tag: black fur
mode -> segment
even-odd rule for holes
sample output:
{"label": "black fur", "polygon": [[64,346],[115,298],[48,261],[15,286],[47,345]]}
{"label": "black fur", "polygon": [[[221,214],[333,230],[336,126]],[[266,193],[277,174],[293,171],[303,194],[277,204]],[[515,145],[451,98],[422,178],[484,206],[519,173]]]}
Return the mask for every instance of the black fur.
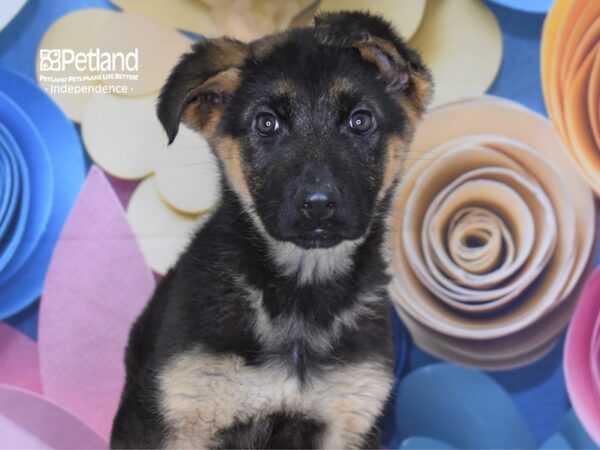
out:
{"label": "black fur", "polygon": [[[170,430],[161,412],[157,375],[173,356],[199,347],[214,355],[239,355],[249,366],[264,367],[276,364],[308,385],[321,371],[365,361],[380,361],[391,374],[393,360],[388,302],[385,291],[388,280],[382,249],[390,191],[381,193],[389,137],[407,134],[407,116],[397,100],[389,93],[389,81],[374,64],[363,60],[348,38],[358,33],[376,35],[395,44],[407,65],[398,70],[426,71],[418,59],[381,19],[363,14],[328,15],[313,28],[295,29],[278,38],[270,51],[261,50],[261,42],[248,45],[227,41],[248,56],[241,61],[211,63],[215,50],[209,41],[196,45],[195,52],[183,58],[162,92],[158,114],[172,142],[185,108],[199,108],[199,113],[222,107],[216,134],[207,138],[215,147],[223,135],[239,143],[245,178],[253,200],[251,206],[235,190],[222,160],[222,194],[218,207],[206,224],[199,230],[175,267],[168,272],[132,330],[126,356],[127,378],[120,407],[114,423],[111,447],[156,448],[166,445]],[[281,410],[248,420],[236,421],[226,428],[214,430],[211,446],[218,448],[316,448],[329,425],[300,411]],[[302,331],[267,348],[256,334],[256,312],[251,306],[239,279],[263,293],[262,306],[270,320],[294,316],[299,329],[328,331],[335,318],[357,306],[363,293],[374,293],[382,299],[365,314],[357,316],[355,326],[344,326],[327,351],[316,347]],[[359,239],[348,270],[325,279],[300,284],[296,275],[284,274],[273,256],[272,240],[290,242],[305,249],[334,247],[344,240]],[[298,212],[297,197],[302,190],[321,189],[324,184],[340,192],[333,216],[316,224]],[[241,84],[235,92],[197,98],[197,86],[212,76],[233,67],[240,70]],[[357,106],[372,111],[378,126],[369,135],[355,135],[348,128],[348,117]],[[276,114],[282,128],[279,134],[265,138],[252,131],[256,115],[265,110]],[[378,431],[374,426],[364,437],[362,446],[378,447]],[[293,87],[293,97],[276,91],[278,81]],[[339,86],[340,77],[348,80],[341,95],[325,98]],[[313,227],[324,227],[324,235],[313,235]]]}
{"label": "black fur", "polygon": [[216,448],[225,449],[250,448],[279,449],[304,449],[317,447],[322,434],[325,428],[325,424],[315,419],[299,413],[293,413],[279,412],[257,420],[242,422],[237,422],[230,427],[218,432],[216,438]]}

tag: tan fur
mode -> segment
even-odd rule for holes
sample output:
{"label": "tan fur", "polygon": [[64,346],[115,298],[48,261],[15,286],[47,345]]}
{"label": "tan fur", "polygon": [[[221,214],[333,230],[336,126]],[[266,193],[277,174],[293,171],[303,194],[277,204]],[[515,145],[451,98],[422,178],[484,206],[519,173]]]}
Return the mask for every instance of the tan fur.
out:
{"label": "tan fur", "polygon": [[351,92],[354,85],[350,79],[346,77],[339,77],[335,79],[335,80],[333,85],[330,90],[329,95],[332,100],[337,100],[343,95],[347,93]]}
{"label": "tan fur", "polygon": [[283,316],[271,319],[263,303],[263,292],[251,286],[242,279],[238,278],[236,285],[247,292],[247,298],[250,305],[256,313],[256,318],[254,326],[255,332],[261,343],[267,350],[276,352],[282,342],[293,340],[303,340],[315,353],[325,355],[332,350],[335,341],[339,339],[343,331],[349,329],[357,329],[360,318],[376,315],[375,308],[380,306],[384,297],[376,292],[362,293],[358,296],[358,302],[351,307],[346,309],[333,319],[329,327],[323,327],[306,322],[300,315]]}
{"label": "tan fur", "polygon": [[364,240],[363,238],[344,241],[333,248],[321,249],[306,249],[299,247],[292,243],[277,241],[269,238],[269,243],[272,258],[279,270],[286,276],[295,277],[299,285],[318,282],[325,282],[347,272],[352,268],[353,257],[356,249]]}
{"label": "tan fur", "polygon": [[430,79],[428,79],[416,73],[412,73],[411,78],[414,92],[408,97],[401,96],[399,99],[400,104],[404,109],[410,121],[414,126],[420,119],[431,99],[433,92],[433,85]]}
{"label": "tan fur", "polygon": [[301,285],[312,282],[323,282],[345,273],[352,268],[352,258],[357,247],[365,241],[362,237],[355,240],[347,240],[332,249],[304,249],[290,242],[280,241],[275,240],[267,231],[255,210],[249,208],[248,213],[261,234],[267,241],[270,251],[269,255],[281,274],[295,278],[298,284]]}
{"label": "tan fur", "polygon": [[233,67],[223,71],[209,78],[201,85],[201,89],[206,91],[225,92],[233,93],[239,87],[241,79],[241,74],[238,68]]}
{"label": "tan fur", "polygon": [[215,69],[215,72],[227,69],[231,67],[239,67],[245,60],[248,54],[248,48],[247,44],[234,40],[223,38],[211,40],[212,46],[212,52],[207,59]]}
{"label": "tan fur", "polygon": [[[239,87],[241,80],[239,69],[248,56],[248,45],[232,39],[221,38],[211,40],[211,45],[206,48],[205,63],[214,75],[200,83],[197,87],[186,93],[186,98],[200,97],[207,93],[220,94],[224,93],[233,94]],[[214,135],[223,109],[221,105],[213,105],[207,104],[201,105],[197,102],[191,102],[182,114],[182,121],[191,128],[209,135]]]}
{"label": "tan fur", "polygon": [[272,89],[273,93],[279,96],[284,96],[288,98],[292,102],[296,100],[296,94],[297,90],[293,83],[287,79],[276,80],[273,84]]}
{"label": "tan fur", "polygon": [[243,166],[243,163],[239,144],[235,139],[231,138],[222,137],[210,140],[216,150],[217,155],[223,165],[228,180],[240,198],[248,205],[252,204],[252,200]]}
{"label": "tan fur", "polygon": [[338,368],[326,369],[317,376],[312,376],[302,385],[298,379],[282,366],[276,365],[257,367],[246,365],[241,357],[230,355],[224,356],[212,355],[199,350],[174,357],[158,375],[160,388],[161,410],[171,432],[165,446],[172,448],[198,448],[210,445],[216,430],[231,426],[236,419],[242,421],[284,410],[304,413],[321,420],[328,426],[321,447],[326,448],[349,448],[359,446],[364,435],[370,431],[388,395],[393,378],[380,363],[374,362],[365,362]]}
{"label": "tan fur", "polygon": [[[201,132],[208,137],[216,135],[217,131],[217,127],[224,109],[219,105],[200,105],[196,102],[192,102],[185,110],[182,116],[183,122],[191,128]],[[189,96],[201,96],[205,94],[227,94],[231,95],[239,88],[241,81],[241,75],[239,69],[235,68],[230,68],[219,73],[208,79],[192,92]]]}
{"label": "tan fur", "polygon": [[379,197],[383,197],[401,172],[403,157],[406,151],[406,140],[398,135],[394,135],[388,138],[385,167],[382,184],[379,193]]}
{"label": "tan fur", "polygon": [[[355,46],[359,51],[362,58],[376,65],[384,77],[389,77],[393,76],[393,72],[400,67],[405,67],[409,74],[413,89],[411,95],[407,96],[403,93],[397,94],[397,98],[409,117],[409,121],[414,124],[419,120],[431,98],[433,91],[433,86],[431,80],[412,70],[408,64],[398,52],[393,43],[379,38],[370,37],[367,41],[357,43]],[[395,64],[395,66],[391,64],[386,55],[390,57]]]}
{"label": "tan fur", "polygon": [[400,55],[392,43],[379,38],[375,38],[371,37],[368,41],[355,44],[355,46],[359,51],[362,58],[376,65],[385,77],[389,77],[393,75],[394,68],[387,57],[389,57],[398,65],[406,65],[406,63]]}

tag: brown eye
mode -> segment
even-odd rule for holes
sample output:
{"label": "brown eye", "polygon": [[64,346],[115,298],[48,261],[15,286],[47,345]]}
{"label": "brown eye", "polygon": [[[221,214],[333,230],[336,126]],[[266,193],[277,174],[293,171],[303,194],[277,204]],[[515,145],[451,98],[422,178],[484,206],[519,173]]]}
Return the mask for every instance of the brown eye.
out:
{"label": "brown eye", "polygon": [[269,136],[275,133],[279,128],[279,123],[277,119],[273,114],[267,113],[261,113],[256,116],[255,122],[255,128],[258,133],[262,136]]}
{"label": "brown eye", "polygon": [[349,125],[353,132],[360,134],[365,134],[373,128],[374,124],[374,120],[372,115],[369,111],[363,110],[359,110],[352,114],[349,120]]}

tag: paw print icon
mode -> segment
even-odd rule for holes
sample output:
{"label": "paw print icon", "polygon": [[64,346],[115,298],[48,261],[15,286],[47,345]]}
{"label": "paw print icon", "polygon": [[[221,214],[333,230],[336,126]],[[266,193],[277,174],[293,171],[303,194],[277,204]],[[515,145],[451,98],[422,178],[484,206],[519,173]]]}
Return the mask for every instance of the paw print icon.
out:
{"label": "paw print icon", "polygon": [[61,49],[40,49],[40,71],[61,71]]}

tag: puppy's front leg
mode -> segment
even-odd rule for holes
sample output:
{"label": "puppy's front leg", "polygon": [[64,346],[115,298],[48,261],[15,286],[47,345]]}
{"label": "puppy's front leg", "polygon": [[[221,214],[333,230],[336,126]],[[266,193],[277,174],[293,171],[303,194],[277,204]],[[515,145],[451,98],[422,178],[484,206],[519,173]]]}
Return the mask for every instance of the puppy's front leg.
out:
{"label": "puppy's front leg", "polygon": [[162,446],[164,433],[158,419],[152,413],[153,408],[149,404],[144,404],[143,397],[137,389],[126,386],[119,409],[113,423],[110,445],[111,449],[156,449]]}

